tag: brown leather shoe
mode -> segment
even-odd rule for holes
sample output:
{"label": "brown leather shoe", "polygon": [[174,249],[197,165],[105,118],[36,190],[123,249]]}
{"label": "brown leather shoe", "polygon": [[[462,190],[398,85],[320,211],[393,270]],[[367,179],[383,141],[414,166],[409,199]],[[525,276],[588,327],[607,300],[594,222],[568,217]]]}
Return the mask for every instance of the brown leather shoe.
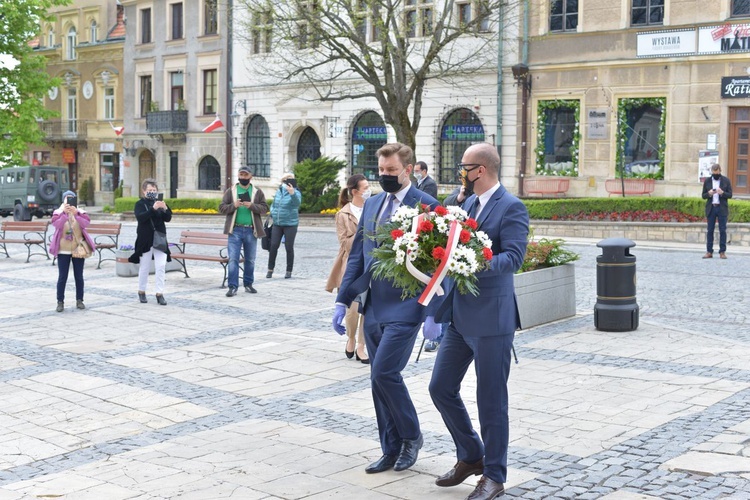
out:
{"label": "brown leather shoe", "polygon": [[709,259],[713,257],[712,253],[708,252],[701,258],[705,259]]}
{"label": "brown leather shoe", "polygon": [[479,475],[483,473],[483,459],[481,459],[474,463],[470,464],[462,461],[458,461],[451,470],[437,478],[435,482],[436,485],[442,487],[451,487],[460,484],[472,475]]}
{"label": "brown leather shoe", "polygon": [[727,259],[726,254],[724,252],[720,252],[720,258],[723,259]]}
{"label": "brown leather shoe", "polygon": [[494,481],[486,476],[482,476],[475,489],[465,500],[491,500],[503,495],[504,493],[504,488],[503,484]]}

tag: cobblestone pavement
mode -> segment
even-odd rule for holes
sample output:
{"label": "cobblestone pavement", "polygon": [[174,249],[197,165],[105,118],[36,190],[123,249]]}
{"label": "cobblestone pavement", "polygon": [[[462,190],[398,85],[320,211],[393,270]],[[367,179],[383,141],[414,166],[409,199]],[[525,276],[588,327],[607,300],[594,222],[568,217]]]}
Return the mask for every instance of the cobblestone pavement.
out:
{"label": "cobblestone pavement", "polygon": [[[0,473],[0,500],[34,498],[97,499],[384,499],[465,498],[477,478],[453,488],[437,488],[433,479],[455,464],[454,445],[426,391],[435,354],[425,353],[415,362],[419,342],[404,374],[420,416],[426,444],[411,471],[366,475],[363,466],[380,456],[366,366],[343,356],[344,341],[329,328],[334,298],[322,289],[337,246],[332,228],[300,228],[293,279],[265,279],[267,253],[259,250],[255,284],[259,294],[225,298],[219,264],[189,262],[191,279],[174,272],[167,275],[167,307],[158,306],[150,292],[148,305],[137,303],[135,278],[117,278],[111,260],[98,271],[90,260],[86,269],[86,311],[75,310],[71,276],[65,313],[54,312],[57,269],[38,256],[26,265],[23,246],[9,246],[12,258],[0,258]],[[615,499],[750,498],[750,335],[746,286],[750,272],[750,252],[730,248],[728,260],[702,260],[700,247],[658,248],[640,244],[631,251],[637,256],[640,327],[634,332],[606,333],[593,329],[596,247],[590,241],[576,241],[570,246],[583,256],[576,266],[578,316],[517,334],[518,363],[511,372],[511,443],[506,497],[524,498],[600,498]],[[469,408],[474,408],[475,379],[469,373],[462,392]],[[121,243],[133,243],[134,224],[125,223]],[[172,241],[185,226],[169,224]],[[283,270],[286,254],[281,250],[276,271]]]}

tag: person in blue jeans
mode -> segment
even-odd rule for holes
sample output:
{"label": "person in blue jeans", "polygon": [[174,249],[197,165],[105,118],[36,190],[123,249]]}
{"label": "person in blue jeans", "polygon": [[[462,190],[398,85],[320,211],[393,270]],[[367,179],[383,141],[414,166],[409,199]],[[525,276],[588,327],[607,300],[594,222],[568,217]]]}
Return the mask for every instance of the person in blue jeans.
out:
{"label": "person in blue jeans", "polygon": [[251,185],[252,171],[249,166],[241,166],[238,172],[238,182],[225,191],[219,209],[220,213],[227,215],[223,233],[228,235],[227,247],[228,257],[228,290],[225,296],[230,297],[236,296],[239,285],[239,264],[241,252],[244,249],[244,262],[243,285],[246,293],[258,293],[253,286],[257,239],[265,236],[261,216],[268,212],[268,206],[263,191]]}

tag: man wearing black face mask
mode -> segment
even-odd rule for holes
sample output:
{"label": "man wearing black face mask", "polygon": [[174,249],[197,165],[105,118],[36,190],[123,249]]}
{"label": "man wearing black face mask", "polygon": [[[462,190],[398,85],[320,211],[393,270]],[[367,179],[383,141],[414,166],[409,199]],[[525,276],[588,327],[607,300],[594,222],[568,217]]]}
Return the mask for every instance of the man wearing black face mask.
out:
{"label": "man wearing black face mask", "polygon": [[227,298],[236,295],[239,284],[239,268],[240,252],[244,249],[244,264],[243,285],[247,293],[257,293],[253,286],[254,278],[254,267],[257,244],[257,239],[266,235],[260,217],[268,212],[268,207],[264,193],[251,184],[252,174],[250,167],[241,166],[238,173],[238,183],[226,190],[219,208],[219,212],[226,215],[224,234],[228,235],[227,249],[228,257],[228,287]]}
{"label": "man wearing black face mask", "polygon": [[721,168],[719,164],[714,164],[711,168],[711,177],[707,178],[704,183],[702,194],[703,199],[706,199],[707,233],[706,241],[707,247],[707,252],[703,257],[704,259],[712,258],[713,254],[714,232],[716,221],[718,218],[720,238],[719,249],[721,259],[726,259],[726,229],[729,211],[728,208],[728,199],[732,197],[732,189],[730,180],[721,174]]}
{"label": "man wearing black face mask", "polygon": [[414,154],[411,148],[401,143],[391,143],[383,146],[377,152],[381,186],[384,192],[369,198],[364,204],[357,231],[353,241],[345,273],[339,288],[332,324],[335,331],[342,335],[346,332],[342,324],[346,311],[358,294],[368,291],[364,306],[364,327],[365,339],[371,363],[371,386],[383,456],[364,469],[368,473],[378,473],[393,469],[400,472],[415,464],[423,440],[415,408],[401,374],[412,352],[421,324],[436,311],[442,300],[432,300],[427,308],[420,305],[417,297],[401,300],[401,288],[395,288],[390,280],[372,278],[373,257],[371,253],[378,243],[373,239],[378,226],[388,221],[399,206],[413,207],[419,204],[427,204],[433,209],[439,204],[435,198],[417,189],[409,180],[414,161]]}

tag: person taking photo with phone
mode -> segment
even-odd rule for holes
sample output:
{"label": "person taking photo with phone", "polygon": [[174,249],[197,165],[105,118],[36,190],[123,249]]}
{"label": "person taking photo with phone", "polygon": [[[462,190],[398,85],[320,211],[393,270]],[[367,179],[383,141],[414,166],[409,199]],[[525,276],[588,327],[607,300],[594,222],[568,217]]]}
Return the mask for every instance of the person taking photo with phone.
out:
{"label": "person taking photo with phone", "polygon": [[287,173],[282,176],[280,185],[275,194],[270,211],[273,222],[270,239],[270,243],[267,278],[272,278],[279,248],[283,239],[286,252],[286,271],[285,278],[289,279],[292,275],[294,260],[294,241],[297,233],[299,221],[299,209],[302,200],[302,196],[299,190],[293,173]]}
{"label": "person taking photo with phone", "polygon": [[50,243],[50,252],[57,260],[58,272],[56,312],[63,312],[64,304],[65,290],[71,264],[73,268],[76,293],[76,308],[85,309],[84,300],[84,285],[83,270],[86,257],[90,256],[95,248],[95,243],[86,231],[86,227],[90,224],[90,218],[84,210],[78,207],[76,194],[72,191],[67,191],[63,194],[61,206],[53,212],[51,223],[55,230]]}
{"label": "person taking photo with phone", "polygon": [[166,263],[172,260],[166,240],[166,228],[165,223],[171,221],[172,215],[171,210],[165,202],[159,198],[158,186],[154,178],[147,178],[142,183],[142,198],[137,201],[134,207],[134,214],[137,220],[136,239],[134,253],[127,259],[132,263],[139,264],[138,287],[138,295],[140,303],[148,303],[146,293],[151,260],[153,259],[155,271],[155,290],[157,303],[162,306],[167,304],[163,295],[165,284]]}

